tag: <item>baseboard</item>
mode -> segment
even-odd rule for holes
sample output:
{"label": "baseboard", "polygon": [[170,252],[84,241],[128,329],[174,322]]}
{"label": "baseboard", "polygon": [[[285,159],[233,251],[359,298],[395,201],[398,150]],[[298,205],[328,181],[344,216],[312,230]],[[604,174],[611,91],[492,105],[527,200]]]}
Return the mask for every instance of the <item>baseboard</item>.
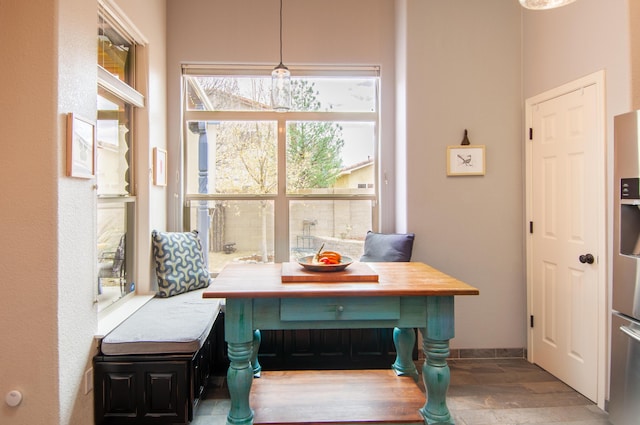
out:
{"label": "baseboard", "polygon": [[[526,348],[486,348],[480,349],[468,348],[466,349],[450,349],[450,354],[448,359],[496,359],[519,358],[526,358]],[[419,358],[424,359],[424,354],[421,349],[419,352]]]}

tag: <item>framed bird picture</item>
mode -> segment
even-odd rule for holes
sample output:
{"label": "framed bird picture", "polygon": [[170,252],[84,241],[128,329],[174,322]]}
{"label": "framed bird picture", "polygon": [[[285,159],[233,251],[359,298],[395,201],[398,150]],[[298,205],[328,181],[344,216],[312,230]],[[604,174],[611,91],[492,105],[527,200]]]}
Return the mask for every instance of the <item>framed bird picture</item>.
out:
{"label": "framed bird picture", "polygon": [[485,145],[461,145],[457,146],[447,146],[447,176],[460,176],[483,175],[485,174]]}

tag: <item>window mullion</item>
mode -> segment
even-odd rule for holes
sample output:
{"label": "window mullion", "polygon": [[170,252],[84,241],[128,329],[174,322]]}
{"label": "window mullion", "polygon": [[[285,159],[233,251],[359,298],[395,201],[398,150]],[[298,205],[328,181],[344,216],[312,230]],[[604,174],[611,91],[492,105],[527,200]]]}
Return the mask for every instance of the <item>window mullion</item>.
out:
{"label": "window mullion", "polygon": [[274,211],[275,215],[275,227],[274,231],[275,235],[275,262],[284,262],[289,261],[289,211],[288,200],[286,196],[286,135],[287,121],[284,114],[279,114],[277,128],[278,126],[277,170],[278,188]]}
{"label": "window mullion", "polygon": [[275,112],[253,111],[216,111],[194,110],[184,110],[184,117],[185,121],[271,121],[280,120],[285,118],[290,121],[309,121],[332,122],[340,121],[349,122],[377,122],[377,114],[374,112],[354,113],[336,112],[288,112],[285,114]]}
{"label": "window mullion", "polygon": [[97,65],[98,81],[98,85],[116,96],[137,107],[145,107],[145,99],[143,95],[124,82],[113,76],[105,69],[99,65]]}

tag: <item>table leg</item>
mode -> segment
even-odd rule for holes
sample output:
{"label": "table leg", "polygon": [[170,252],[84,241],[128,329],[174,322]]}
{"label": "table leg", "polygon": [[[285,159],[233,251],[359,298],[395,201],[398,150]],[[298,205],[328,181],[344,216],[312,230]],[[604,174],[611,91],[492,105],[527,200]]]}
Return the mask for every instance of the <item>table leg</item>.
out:
{"label": "table leg", "polygon": [[253,337],[252,352],[251,361],[254,378],[260,378],[261,374],[261,366],[259,362],[258,355],[260,345],[261,341],[261,334],[260,330],[255,330],[253,333]]}
{"label": "table leg", "polygon": [[414,328],[394,328],[393,333],[393,339],[397,353],[396,360],[392,367],[398,376],[408,375],[412,377],[416,380],[418,379],[418,374],[414,361],[413,363],[412,353],[416,340]]}
{"label": "table leg", "polygon": [[253,424],[253,413],[249,405],[249,396],[253,375],[253,371],[251,367],[250,359],[252,351],[252,343],[228,343],[228,356],[230,361],[230,365],[227,374],[227,382],[230,395],[231,405],[226,424],[235,425]]}
{"label": "table leg", "polygon": [[252,425],[254,415],[249,403],[249,398],[253,377],[253,371],[251,360],[254,342],[254,333],[252,327],[252,300],[242,300],[228,299],[225,316],[225,337],[228,347],[228,356],[230,364],[227,374],[227,382],[231,404],[227,418],[227,425]]}
{"label": "table leg", "polygon": [[454,308],[453,297],[427,297],[427,327],[421,330],[423,337],[423,350],[426,358],[422,368],[423,378],[427,394],[427,402],[420,412],[428,425],[437,424],[451,425],[454,423],[446,403],[446,395],[450,381],[450,371],[446,360],[449,355],[449,340],[454,337]]}

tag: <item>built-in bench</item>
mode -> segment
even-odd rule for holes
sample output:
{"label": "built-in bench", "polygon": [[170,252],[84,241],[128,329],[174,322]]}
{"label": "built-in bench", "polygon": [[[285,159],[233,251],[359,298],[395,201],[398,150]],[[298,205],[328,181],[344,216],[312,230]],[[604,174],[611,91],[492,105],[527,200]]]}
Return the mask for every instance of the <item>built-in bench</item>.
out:
{"label": "built-in bench", "polygon": [[222,320],[218,320],[224,300],[202,298],[203,288],[167,298],[155,298],[151,300],[103,338],[100,344],[100,352],[94,359],[94,396],[95,424],[186,424],[193,420],[194,411],[205,390],[209,375],[213,369],[216,357],[215,340],[223,335]]}

